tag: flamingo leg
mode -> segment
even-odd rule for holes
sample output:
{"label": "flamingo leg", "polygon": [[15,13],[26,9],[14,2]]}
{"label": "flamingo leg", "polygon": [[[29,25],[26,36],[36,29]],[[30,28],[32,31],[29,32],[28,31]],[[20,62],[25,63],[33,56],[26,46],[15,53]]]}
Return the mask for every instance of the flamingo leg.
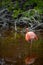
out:
{"label": "flamingo leg", "polygon": [[32,40],[33,42],[32,38],[30,44],[30,50],[32,47]]}

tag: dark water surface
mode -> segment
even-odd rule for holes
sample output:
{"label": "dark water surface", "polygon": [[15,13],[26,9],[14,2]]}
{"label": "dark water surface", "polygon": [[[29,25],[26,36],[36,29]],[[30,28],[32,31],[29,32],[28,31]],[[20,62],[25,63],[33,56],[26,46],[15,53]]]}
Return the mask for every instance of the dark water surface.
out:
{"label": "dark water surface", "polygon": [[31,50],[30,48],[30,43],[25,41],[25,37],[23,36],[26,36],[20,33],[14,33],[10,35],[9,35],[6,37],[0,37],[0,61],[4,62],[3,61],[2,59],[4,58],[5,64],[2,65],[26,65],[25,62],[25,58],[28,56],[35,55],[37,58],[33,64],[30,65],[43,65],[43,36],[38,34],[39,40],[37,41],[33,41],[32,44],[33,42]]}

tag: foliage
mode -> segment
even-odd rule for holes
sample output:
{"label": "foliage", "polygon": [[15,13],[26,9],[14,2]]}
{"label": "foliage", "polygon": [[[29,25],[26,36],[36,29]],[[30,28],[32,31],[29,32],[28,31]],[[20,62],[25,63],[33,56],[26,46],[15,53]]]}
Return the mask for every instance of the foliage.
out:
{"label": "foliage", "polygon": [[[37,3],[37,6],[33,8],[39,11],[38,12],[43,13],[43,1],[42,0],[21,0],[21,1],[20,0],[16,0],[16,1],[12,2],[12,0],[2,0],[2,6],[4,6],[8,8],[8,11],[12,11],[13,13],[12,16],[13,16],[13,18],[16,18],[18,16],[18,14],[25,12],[25,16],[28,16],[28,11],[30,10],[28,8],[31,8],[32,7],[32,5],[34,2]],[[30,13],[33,14],[33,12]],[[0,4],[1,7],[1,4]],[[26,10],[27,10],[27,13]],[[30,6],[31,5],[31,7]],[[1,2],[0,2],[1,3]]]}

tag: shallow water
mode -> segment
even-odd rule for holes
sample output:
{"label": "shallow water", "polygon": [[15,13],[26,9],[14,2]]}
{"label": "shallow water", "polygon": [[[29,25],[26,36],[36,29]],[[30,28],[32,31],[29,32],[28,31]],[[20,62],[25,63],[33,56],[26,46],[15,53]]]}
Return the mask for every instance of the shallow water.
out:
{"label": "shallow water", "polygon": [[[43,64],[43,38],[42,40],[43,37],[41,35],[37,35],[39,36],[39,40],[37,41],[33,41],[32,44],[33,42],[31,50],[30,48],[30,43],[25,41],[25,37],[23,36],[26,36],[22,33],[13,33],[12,35],[12,33],[6,37],[0,37],[0,57],[1,59],[4,58],[4,60],[8,65],[12,65],[10,64],[15,65],[26,65],[25,62],[24,62],[26,57],[28,56],[35,55],[37,57],[36,61],[31,65],[35,64],[33,65],[41,65],[42,62]],[[5,65],[6,65],[6,64],[5,63]]]}

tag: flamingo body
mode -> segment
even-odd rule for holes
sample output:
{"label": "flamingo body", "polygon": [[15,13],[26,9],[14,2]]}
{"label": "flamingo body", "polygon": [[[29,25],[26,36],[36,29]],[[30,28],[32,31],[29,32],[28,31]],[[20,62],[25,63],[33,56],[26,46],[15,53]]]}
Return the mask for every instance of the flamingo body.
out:
{"label": "flamingo body", "polygon": [[32,40],[36,39],[34,40],[38,40],[38,39],[37,35],[33,32],[29,31],[31,32],[27,32],[25,36],[26,41]]}

